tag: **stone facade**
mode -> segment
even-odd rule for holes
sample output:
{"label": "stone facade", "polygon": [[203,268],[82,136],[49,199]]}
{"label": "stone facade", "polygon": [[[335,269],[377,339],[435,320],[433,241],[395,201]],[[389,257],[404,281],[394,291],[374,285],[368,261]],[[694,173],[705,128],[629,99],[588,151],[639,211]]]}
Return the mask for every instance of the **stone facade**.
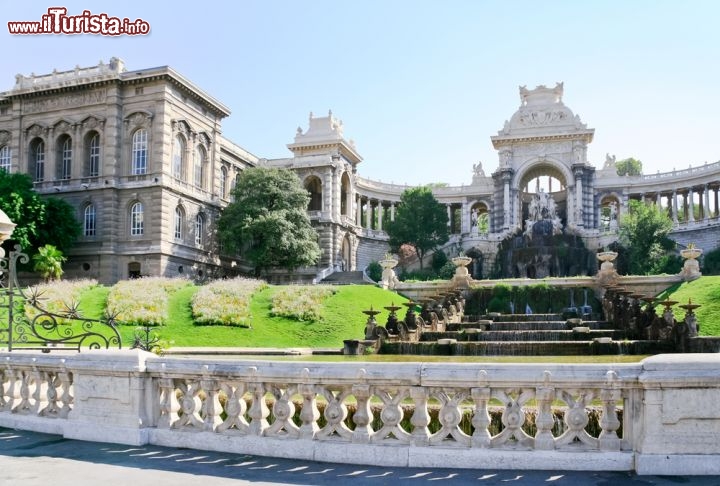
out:
{"label": "stone facade", "polygon": [[[343,123],[332,114],[309,117],[307,129],[298,128],[288,158],[268,160],[259,158],[222,136],[221,123],[230,110],[169,67],[127,72],[121,60],[113,59],[107,64],[38,76],[17,76],[15,88],[0,94],[0,167],[31,174],[41,194],[61,197],[74,206],[85,229],[65,268],[68,277],[93,277],[107,284],[135,275],[189,276],[198,280],[232,274],[244,266],[235,255],[222,255],[214,236],[214,227],[223,207],[229,203],[234,180],[242,169],[255,165],[295,170],[312,197],[307,213],[317,231],[323,254],[317,266],[298,270],[292,278],[308,280],[340,270],[361,270],[388,252],[386,228],[406,187],[362,178],[357,171],[362,159],[354,143],[345,138]],[[617,239],[618,224],[632,198],[663,206],[675,221],[674,237],[683,245],[692,242],[707,252],[717,246],[719,227],[720,162],[663,174],[618,176],[611,155],[597,168],[587,158],[587,148],[595,134],[562,101],[564,86],[559,84],[554,87],[520,88],[520,107],[491,140],[498,153],[498,169],[486,175],[481,162],[473,165],[469,185],[433,188],[436,198],[447,207],[452,238],[442,250],[452,256],[463,252],[476,258],[470,268],[474,276],[488,277],[502,239],[526,231],[538,193],[550,199],[557,226],[581,238],[589,250],[599,249]]]}

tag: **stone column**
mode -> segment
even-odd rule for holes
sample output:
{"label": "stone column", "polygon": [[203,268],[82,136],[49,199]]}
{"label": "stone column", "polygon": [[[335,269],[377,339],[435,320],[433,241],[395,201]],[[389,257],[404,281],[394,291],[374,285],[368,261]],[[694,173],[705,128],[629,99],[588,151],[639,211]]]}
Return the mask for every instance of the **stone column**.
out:
{"label": "stone column", "polygon": [[393,221],[395,220],[395,203],[393,202],[391,202],[390,207],[390,220]]}
{"label": "stone column", "polygon": [[510,172],[504,172],[502,176],[504,183],[503,210],[503,229],[506,230],[510,229],[511,225],[511,221],[510,192],[510,182],[512,175]]}
{"label": "stone column", "polygon": [[378,212],[378,230],[381,231],[383,230],[383,209],[384,211],[383,203],[382,201],[378,201],[378,206],[377,204]]}
{"label": "stone column", "polygon": [[463,201],[461,209],[461,233],[467,233],[470,231],[469,212],[467,201]]}
{"label": "stone column", "polygon": [[677,224],[678,222],[677,194],[677,190],[673,190],[672,195],[672,218],[674,223]]}
{"label": "stone column", "polygon": [[703,205],[702,218],[703,220],[707,220],[710,216],[708,215],[710,214],[709,209],[709,189],[708,184],[705,184],[703,188]]}
{"label": "stone column", "polygon": [[368,198],[367,200],[365,218],[365,225],[366,229],[372,229],[372,223],[371,225],[372,219],[372,203],[370,199]]}
{"label": "stone column", "polygon": [[719,196],[720,192],[720,186],[715,189],[715,217],[720,217],[720,204],[719,206],[720,198]]}
{"label": "stone column", "polygon": [[575,179],[575,192],[576,200],[575,217],[577,226],[582,228],[584,226],[583,211],[584,211],[583,204],[583,193],[582,180],[583,170],[579,168],[574,171]]}
{"label": "stone column", "polygon": [[656,193],[656,198],[655,202],[656,206],[658,209],[661,208],[661,193],[659,192]]}
{"label": "stone column", "polygon": [[693,222],[695,221],[694,214],[694,193],[692,188],[691,187],[688,191],[688,197],[689,203],[687,207],[688,213],[688,220],[689,222]]}
{"label": "stone column", "polygon": [[357,195],[355,199],[356,199],[356,203],[357,205],[355,209],[356,209],[356,221],[355,221],[358,226],[362,226],[362,219],[361,215],[362,207],[362,200],[360,196],[361,195]]}

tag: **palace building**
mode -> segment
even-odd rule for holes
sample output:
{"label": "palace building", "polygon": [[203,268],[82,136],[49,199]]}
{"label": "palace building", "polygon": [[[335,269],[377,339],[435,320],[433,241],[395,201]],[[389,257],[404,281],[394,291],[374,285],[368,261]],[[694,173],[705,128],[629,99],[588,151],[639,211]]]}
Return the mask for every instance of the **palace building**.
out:
{"label": "palace building", "polygon": [[[302,269],[292,276],[277,274],[277,279],[319,280],[334,272],[362,269],[388,252],[386,222],[393,219],[401,194],[407,187],[361,178],[359,168],[362,158],[354,143],[345,138],[343,123],[332,114],[309,117],[307,129],[298,128],[288,158],[267,160],[252,154],[222,135],[222,120],[230,114],[230,109],[168,66],[128,72],[121,60],[114,58],[107,64],[42,75],[17,75],[14,88],[0,94],[0,169],[30,174],[39,193],[63,198],[75,208],[84,229],[65,266],[66,276],[95,278],[104,284],[139,275],[184,276],[200,280],[232,275],[244,269],[240,256],[224,254],[214,235],[221,209],[231,202],[231,191],[239,172],[254,165],[295,170],[311,195],[308,214],[318,233],[322,256],[316,267]],[[608,155],[599,167],[587,160],[587,148],[595,133],[562,102],[563,84],[554,87],[520,88],[520,106],[491,140],[498,153],[498,169],[486,175],[480,162],[469,167],[467,185],[432,189],[437,199],[447,207],[452,237],[442,250],[451,255],[462,252],[474,258],[473,276],[485,278],[502,266],[504,275],[536,277],[588,273],[596,263],[570,268],[561,264],[559,256],[523,258],[521,262],[498,262],[502,246],[514,238],[537,242],[554,235],[565,235],[592,252],[617,240],[617,227],[632,198],[665,207],[675,224],[671,237],[680,244],[694,243],[708,252],[720,243],[720,162],[666,173],[618,177],[614,158]]]}

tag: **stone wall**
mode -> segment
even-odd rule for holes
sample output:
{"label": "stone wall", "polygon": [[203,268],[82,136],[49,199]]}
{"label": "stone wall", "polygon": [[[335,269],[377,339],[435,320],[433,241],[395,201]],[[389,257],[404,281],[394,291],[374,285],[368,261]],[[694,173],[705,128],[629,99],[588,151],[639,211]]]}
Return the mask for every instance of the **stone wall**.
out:
{"label": "stone wall", "polygon": [[682,245],[685,246],[693,242],[697,248],[701,248],[705,253],[720,247],[720,225],[709,226],[704,225],[699,227],[696,226],[691,229],[676,229],[668,236],[673,240]]}

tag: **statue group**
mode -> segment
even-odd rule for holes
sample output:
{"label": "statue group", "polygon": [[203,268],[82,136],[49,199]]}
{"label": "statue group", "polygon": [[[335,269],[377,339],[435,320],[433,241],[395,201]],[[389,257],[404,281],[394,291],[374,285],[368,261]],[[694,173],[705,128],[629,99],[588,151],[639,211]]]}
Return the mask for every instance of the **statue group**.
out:
{"label": "statue group", "polygon": [[552,195],[541,189],[539,192],[533,195],[528,207],[528,217],[526,220],[525,234],[531,238],[533,235],[533,229],[538,222],[543,222],[543,227],[552,227],[551,231],[553,235],[562,234],[562,224],[557,214],[556,204]]}

